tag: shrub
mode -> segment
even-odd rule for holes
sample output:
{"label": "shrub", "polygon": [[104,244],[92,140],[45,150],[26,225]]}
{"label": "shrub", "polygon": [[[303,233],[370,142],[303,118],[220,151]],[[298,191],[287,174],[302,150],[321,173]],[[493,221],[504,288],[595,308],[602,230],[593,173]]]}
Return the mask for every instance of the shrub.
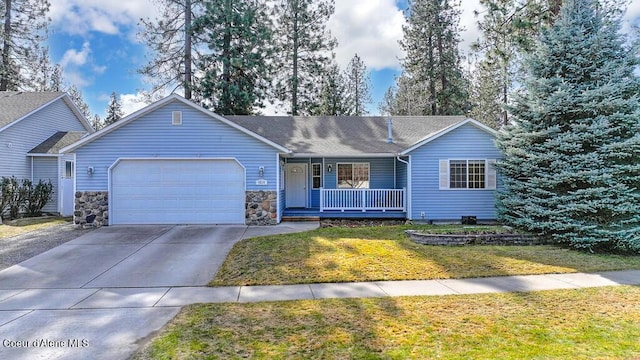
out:
{"label": "shrub", "polygon": [[45,206],[47,202],[51,200],[53,190],[53,186],[50,181],[44,182],[40,179],[38,183],[34,188],[32,182],[25,179],[23,182],[23,186],[28,193],[28,195],[25,200],[24,208],[27,216],[41,216],[43,207]]}
{"label": "shrub", "polygon": [[41,179],[35,187],[31,181],[27,179],[19,180],[13,176],[11,177],[2,177],[0,180],[0,216],[8,213],[9,218],[15,219],[23,212],[28,216],[40,216],[42,213],[42,209],[51,198],[53,191],[53,186],[50,181],[44,182]]}

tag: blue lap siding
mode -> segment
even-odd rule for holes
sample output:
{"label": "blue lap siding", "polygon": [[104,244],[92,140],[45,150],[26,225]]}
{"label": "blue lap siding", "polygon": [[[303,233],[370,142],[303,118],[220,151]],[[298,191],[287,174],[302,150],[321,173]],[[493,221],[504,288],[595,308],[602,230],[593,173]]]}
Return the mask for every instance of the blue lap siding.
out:
{"label": "blue lap siding", "polygon": [[444,159],[498,159],[500,154],[494,143],[494,136],[469,123],[460,127],[437,138],[410,152],[412,169],[411,200],[411,209],[410,218],[416,220],[460,220],[461,216],[475,216],[479,219],[491,220],[496,219],[495,202],[495,190],[478,189],[474,190],[439,190],[439,160]]}
{"label": "blue lap siding", "polygon": [[[236,158],[246,169],[246,190],[257,190],[274,191],[278,189],[277,181],[277,149],[179,101],[172,101],[95,140],[84,145],[76,150],[77,183],[76,191],[85,191],[108,190],[108,168],[119,158]],[[172,111],[182,111],[182,125],[172,125]],[[87,167],[92,167],[96,170],[93,175],[87,175]],[[255,182],[261,178],[268,182],[264,186]],[[260,178],[259,171],[260,166],[264,166],[264,176]]]}

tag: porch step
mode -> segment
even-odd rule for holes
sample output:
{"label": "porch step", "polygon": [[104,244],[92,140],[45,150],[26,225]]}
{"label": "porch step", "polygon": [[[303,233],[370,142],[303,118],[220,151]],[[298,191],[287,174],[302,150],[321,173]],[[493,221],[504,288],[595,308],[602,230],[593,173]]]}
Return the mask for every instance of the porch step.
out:
{"label": "porch step", "polygon": [[283,216],[282,219],[283,222],[295,222],[314,221],[319,221],[321,217],[317,216]]}

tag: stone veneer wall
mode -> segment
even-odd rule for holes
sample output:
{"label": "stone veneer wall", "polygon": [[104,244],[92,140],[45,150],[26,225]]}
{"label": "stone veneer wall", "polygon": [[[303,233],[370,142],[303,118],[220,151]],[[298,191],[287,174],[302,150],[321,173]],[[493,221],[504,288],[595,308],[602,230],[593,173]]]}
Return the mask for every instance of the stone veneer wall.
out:
{"label": "stone veneer wall", "polygon": [[108,225],[108,191],[87,191],[85,192],[75,192],[75,203],[74,220],[75,224],[83,225],[87,224],[86,217],[92,214],[96,216],[92,224],[99,227],[99,226]]}
{"label": "stone veneer wall", "polygon": [[245,223],[248,225],[277,225],[277,191],[246,191]]}
{"label": "stone veneer wall", "polygon": [[[277,193],[274,191],[247,191],[246,196],[245,221],[247,225],[277,225]],[[108,191],[88,191],[86,192],[75,192],[75,203],[74,220],[75,224],[82,225],[86,224],[86,217],[93,214],[97,216],[93,222],[94,226],[101,226],[108,225]]]}

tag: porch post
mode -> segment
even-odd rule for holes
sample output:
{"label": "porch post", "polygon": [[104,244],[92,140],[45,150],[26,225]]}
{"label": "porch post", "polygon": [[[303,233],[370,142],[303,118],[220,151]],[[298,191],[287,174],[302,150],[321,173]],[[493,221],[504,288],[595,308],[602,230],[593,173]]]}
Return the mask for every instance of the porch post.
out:
{"label": "porch post", "polygon": [[322,187],[320,187],[320,210],[318,211],[323,212],[324,208],[324,188]]}
{"label": "porch post", "polygon": [[401,190],[403,190],[403,197],[402,195],[403,203],[403,211],[406,212],[407,212],[407,194],[406,187],[405,187]]}

